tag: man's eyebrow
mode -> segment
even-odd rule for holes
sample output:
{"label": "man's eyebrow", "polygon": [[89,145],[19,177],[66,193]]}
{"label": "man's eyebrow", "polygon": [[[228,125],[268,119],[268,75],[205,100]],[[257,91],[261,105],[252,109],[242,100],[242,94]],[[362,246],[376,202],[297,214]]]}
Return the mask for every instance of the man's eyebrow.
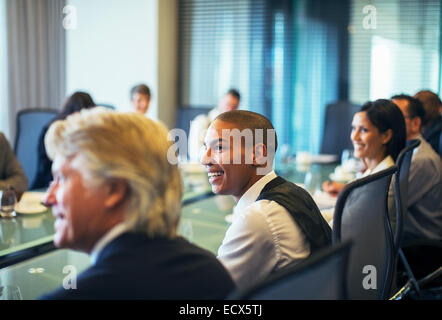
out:
{"label": "man's eyebrow", "polygon": [[217,143],[227,142],[225,141],[227,140],[220,138],[216,139],[214,139],[208,143],[213,146],[214,145]]}

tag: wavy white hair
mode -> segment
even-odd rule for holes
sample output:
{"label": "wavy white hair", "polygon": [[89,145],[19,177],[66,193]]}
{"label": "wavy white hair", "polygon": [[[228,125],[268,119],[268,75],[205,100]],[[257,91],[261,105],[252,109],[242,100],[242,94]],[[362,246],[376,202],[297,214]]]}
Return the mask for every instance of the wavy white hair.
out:
{"label": "wavy white hair", "polygon": [[165,126],[142,115],[135,113],[121,113],[100,107],[97,107],[71,115],[64,120],[54,122],[50,127],[45,137],[45,145],[49,157],[53,160],[56,156],[73,157],[72,166],[79,170],[91,187],[97,187],[110,179],[122,179],[127,181],[129,190],[125,215],[125,223],[132,230],[136,232],[144,232],[152,237],[158,236],[175,237],[181,209],[182,183],[178,167],[167,160],[167,152],[172,143],[167,140],[168,131]]}

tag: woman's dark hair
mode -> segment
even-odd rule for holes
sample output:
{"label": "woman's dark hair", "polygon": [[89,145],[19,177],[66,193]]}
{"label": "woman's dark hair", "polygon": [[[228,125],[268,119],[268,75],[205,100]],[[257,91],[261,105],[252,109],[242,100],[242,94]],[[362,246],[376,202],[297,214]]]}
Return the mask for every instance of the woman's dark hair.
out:
{"label": "woman's dark hair", "polygon": [[387,144],[387,154],[391,156],[395,162],[401,150],[405,147],[406,139],[406,127],[403,115],[400,109],[391,100],[383,99],[379,99],[374,101],[369,101],[361,106],[359,112],[366,112],[369,119],[378,130],[383,133],[390,129],[392,130],[392,136],[390,140]]}
{"label": "woman's dark hair", "polygon": [[49,127],[54,121],[60,120],[64,119],[71,114],[79,111],[86,108],[91,108],[95,106],[95,104],[92,98],[88,93],[82,92],[74,92],[66,101],[60,113],[52,120],[44,126],[40,134],[38,146],[38,163],[37,172],[33,188],[47,188],[49,184],[53,179],[51,170],[52,162],[47,156],[46,149],[44,143],[44,138]]}
{"label": "woman's dark hair", "polygon": [[57,117],[57,119],[64,119],[69,115],[73,113],[77,112],[83,109],[91,108],[96,106],[96,105],[92,98],[88,93],[84,92],[76,92],[70,96],[66,101],[60,113]]}

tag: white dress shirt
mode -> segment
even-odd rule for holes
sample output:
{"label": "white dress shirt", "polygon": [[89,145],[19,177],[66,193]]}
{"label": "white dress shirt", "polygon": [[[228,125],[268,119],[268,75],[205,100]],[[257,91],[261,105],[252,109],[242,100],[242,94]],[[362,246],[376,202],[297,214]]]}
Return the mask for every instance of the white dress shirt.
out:
{"label": "white dress shirt", "polygon": [[370,169],[366,169],[363,174],[359,177],[365,177],[372,174],[379,172],[388,168],[396,164],[393,159],[390,155],[389,155],[383,159],[373,170]]}
{"label": "white dress shirt", "polygon": [[244,288],[261,279],[265,278],[272,272],[286,265],[290,262],[307,258],[310,254],[310,247],[303,233],[286,209],[274,201],[266,200],[255,201],[266,184],[278,176],[272,171],[254,184],[240,199],[234,210],[232,224],[228,229],[224,239],[218,251],[218,258],[230,273],[239,288]]}
{"label": "white dress shirt", "polygon": [[91,263],[94,265],[96,262],[99,254],[106,245],[107,245],[113,240],[128,230],[127,226],[123,223],[120,223],[116,225],[111,229],[102,237],[96,242],[92,250],[90,255]]}

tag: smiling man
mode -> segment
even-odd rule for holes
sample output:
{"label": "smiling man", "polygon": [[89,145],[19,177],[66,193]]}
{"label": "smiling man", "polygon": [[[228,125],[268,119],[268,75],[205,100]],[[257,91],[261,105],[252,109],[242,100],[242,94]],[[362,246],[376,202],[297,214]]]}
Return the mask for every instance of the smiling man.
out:
{"label": "smiling man", "polygon": [[171,143],[167,141],[167,131],[164,126],[137,113],[117,113],[98,107],[69,116],[66,120],[53,122],[45,137],[46,150],[53,161],[53,172],[54,180],[47,191],[46,200],[56,218],[54,242],[57,247],[73,249],[89,253],[92,259],[92,266],[79,276],[76,289],[66,290],[62,287],[42,298],[48,299],[222,299],[235,287],[228,273],[211,253],[188,242],[176,234],[180,216],[182,191],[181,177],[177,167],[168,162],[167,153]]}
{"label": "smiling man", "polygon": [[262,279],[290,263],[304,259],[321,248],[330,244],[331,230],[308,192],[276,175],[272,168],[277,143],[275,131],[270,121],[265,117],[253,112],[236,110],[220,114],[210,126],[205,137],[202,164],[206,166],[212,191],[217,194],[232,195],[237,202],[233,215],[233,220],[218,251],[218,258],[230,272],[238,287],[243,289]]}

